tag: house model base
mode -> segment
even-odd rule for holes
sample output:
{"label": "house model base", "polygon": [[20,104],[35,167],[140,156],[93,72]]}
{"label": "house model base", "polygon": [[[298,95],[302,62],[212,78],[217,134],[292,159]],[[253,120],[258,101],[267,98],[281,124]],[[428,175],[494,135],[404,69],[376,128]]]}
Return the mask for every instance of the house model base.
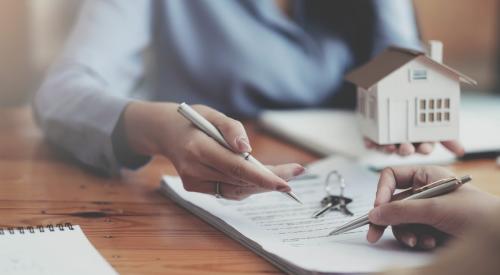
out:
{"label": "house model base", "polygon": [[431,41],[429,57],[422,52],[409,49],[391,47],[366,64],[348,74],[346,79],[357,85],[357,115],[361,131],[364,136],[381,145],[435,141],[454,140],[459,139],[460,82],[464,82],[471,85],[477,84],[474,80],[441,63],[442,45],[439,41]]}

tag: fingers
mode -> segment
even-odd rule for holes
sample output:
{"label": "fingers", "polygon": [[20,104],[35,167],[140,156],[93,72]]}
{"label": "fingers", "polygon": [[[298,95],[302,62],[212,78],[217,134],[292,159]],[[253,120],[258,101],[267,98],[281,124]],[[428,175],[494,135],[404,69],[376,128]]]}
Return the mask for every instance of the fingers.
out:
{"label": "fingers", "polygon": [[428,235],[424,235],[418,238],[418,244],[419,248],[426,250],[430,250],[435,248],[437,244],[437,242],[434,236]]}
{"label": "fingers", "polygon": [[410,248],[414,248],[417,244],[418,240],[416,234],[406,226],[402,225],[404,226],[396,226],[392,227],[393,234],[395,238],[406,246]]}
{"label": "fingers", "polygon": [[431,153],[434,148],[434,143],[429,142],[419,143],[410,143],[394,144],[380,145],[365,137],[364,138],[364,143],[366,148],[371,149],[376,149],[385,153],[390,154],[395,153],[401,156],[408,156],[417,153],[426,155]]}
{"label": "fingers", "polygon": [[[439,244],[445,241],[448,237],[448,235],[430,226],[418,224],[403,224],[405,225],[392,226],[392,232],[396,239],[404,245],[410,248],[416,248],[424,250],[430,250],[435,248]],[[370,224],[370,228],[368,232],[367,237],[368,242],[373,243],[377,241],[381,238],[386,227]]]}
{"label": "fingers", "polygon": [[417,146],[416,147],[416,152],[424,155],[428,155],[428,154],[432,153],[432,152],[434,148],[434,143],[424,142],[426,143],[421,143]]}
{"label": "fingers", "polygon": [[415,153],[415,147],[410,143],[401,143],[398,148],[397,153],[402,156],[408,156]]}
{"label": "fingers", "polygon": [[408,225],[397,226],[393,226],[392,229],[394,235],[398,241],[411,248],[416,248],[424,250],[429,250],[434,249],[437,245],[442,243],[450,237],[446,234],[430,226],[418,224],[406,224]]}
{"label": "fingers", "polygon": [[434,198],[429,198],[431,199],[417,200],[397,201],[380,205],[371,210],[369,214],[369,219],[373,224],[380,225],[396,225],[412,223],[425,224],[432,226],[438,224],[443,217],[437,206]]}
{"label": "fingers", "polygon": [[262,188],[258,186],[236,186],[228,184],[221,184],[220,189],[220,193],[223,198],[233,200],[242,200],[254,194],[262,193],[264,192],[268,192],[269,190]]}
{"label": "fingers", "polygon": [[374,202],[374,207],[391,201],[393,195],[396,189],[403,189],[413,187],[419,187],[430,183],[437,180],[453,176],[452,172],[444,168],[436,166],[406,166],[402,167],[391,167],[383,169],[381,173],[377,188],[375,201]]}
{"label": "fingers", "polygon": [[269,190],[275,190],[283,192],[287,192],[291,190],[286,181],[276,175],[270,171],[266,171],[247,161],[242,157],[231,152],[222,147],[213,140],[207,139],[203,147],[198,149],[200,155],[199,160],[209,166],[218,168],[216,169],[227,176],[237,179],[240,179],[245,182],[253,184]]}
{"label": "fingers", "polygon": [[294,163],[290,163],[292,164],[286,164],[274,166],[268,166],[269,169],[275,174],[281,178],[287,181],[288,181],[293,178],[300,175],[305,172],[305,168],[302,165]]}
{"label": "fingers", "polygon": [[373,224],[369,224],[369,229],[367,233],[367,241],[371,243],[374,243],[378,241],[382,236],[386,228],[386,226],[381,226]]}
{"label": "fingers", "polygon": [[[440,243],[441,243],[447,239],[447,235],[444,233],[432,227],[426,225],[412,224],[406,224],[404,225],[396,226],[392,226],[392,232],[396,239],[404,245],[410,248],[416,248],[424,250],[429,250],[433,249]],[[370,243],[374,243],[381,238],[386,227],[384,226],[379,226],[371,224],[367,235],[367,239]]]}
{"label": "fingers", "polygon": [[234,179],[227,176],[213,168],[203,164],[199,163],[194,163],[187,166],[189,167],[181,166],[180,168],[176,169],[183,180],[183,182],[199,182],[203,181],[222,182],[228,182],[231,184],[241,186],[245,186],[252,185],[248,183],[241,180]]}
{"label": "fingers", "polygon": [[393,168],[386,168],[382,170],[377,187],[376,196],[374,203],[375,207],[380,205],[384,203],[390,202],[393,194],[397,187],[396,177]]}
{"label": "fingers", "polygon": [[365,147],[369,149],[376,149],[378,146],[378,144],[377,144],[371,140],[365,137],[363,138],[365,146]]}
{"label": "fingers", "polygon": [[396,153],[398,151],[398,147],[395,145],[393,144],[389,144],[391,145],[386,145],[380,146],[380,148],[384,153],[389,154]]}
{"label": "fingers", "polygon": [[219,183],[219,193],[223,198],[231,200],[242,200],[254,194],[261,193],[269,190],[256,186],[238,186],[222,182],[202,181],[192,181],[184,182],[183,180],[184,189],[189,192],[194,192],[203,193],[211,195],[215,195],[216,189],[216,184]]}
{"label": "fingers", "polygon": [[[286,181],[288,181],[293,178],[302,174],[306,170],[302,165],[294,163],[284,164],[273,166],[265,166],[270,170],[279,177]],[[256,185],[251,182],[247,182],[242,179],[237,177],[233,175],[227,175],[229,176],[224,176],[224,180],[216,180],[219,181],[223,181],[232,184],[242,186]],[[213,170],[216,170],[219,174],[224,174],[214,168],[208,167]],[[211,178],[205,178],[208,179],[213,179]]]}
{"label": "fingers", "polygon": [[222,134],[224,138],[234,151],[243,153],[252,151],[247,134],[241,122],[228,117],[221,113],[209,108],[206,108],[204,115]]}
{"label": "fingers", "polygon": [[465,153],[464,147],[457,141],[445,141],[441,142],[441,144],[450,151],[454,153],[458,156],[463,156]]}
{"label": "fingers", "polygon": [[[215,184],[219,181],[220,187],[219,189],[224,198],[234,200],[242,200],[254,194],[265,192],[270,190],[243,181],[240,179],[229,177],[210,167],[203,165],[199,165],[194,170],[196,171],[196,175],[189,175],[192,173],[184,173],[182,177],[183,181],[184,189],[191,192],[199,192],[213,195],[215,191]],[[270,169],[274,171],[277,175],[286,180],[299,175],[304,172],[305,168],[298,164],[283,164],[285,165],[270,166]]]}
{"label": "fingers", "polygon": [[381,173],[377,188],[375,201],[374,206],[378,206],[384,203],[391,201],[392,196],[396,189],[408,188],[413,185],[413,177],[418,169],[418,167],[414,166],[407,167],[401,167],[393,168],[391,167],[383,169]]}

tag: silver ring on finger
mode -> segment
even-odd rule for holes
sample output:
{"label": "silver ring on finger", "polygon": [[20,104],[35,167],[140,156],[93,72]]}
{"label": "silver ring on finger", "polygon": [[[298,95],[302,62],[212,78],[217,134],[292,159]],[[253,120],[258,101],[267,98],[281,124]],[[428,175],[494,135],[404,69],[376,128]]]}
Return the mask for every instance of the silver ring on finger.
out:
{"label": "silver ring on finger", "polygon": [[214,194],[215,198],[219,199],[223,198],[221,191],[221,187],[220,184],[221,184],[220,182],[216,182],[215,185],[215,190]]}

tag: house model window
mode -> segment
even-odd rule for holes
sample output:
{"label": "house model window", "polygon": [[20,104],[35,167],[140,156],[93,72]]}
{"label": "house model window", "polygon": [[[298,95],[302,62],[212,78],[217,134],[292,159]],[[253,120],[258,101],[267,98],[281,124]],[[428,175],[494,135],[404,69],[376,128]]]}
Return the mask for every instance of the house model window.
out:
{"label": "house model window", "polygon": [[450,107],[450,98],[432,98],[430,99],[420,99],[418,102],[418,119],[419,125],[431,125],[439,123],[450,123],[450,113],[453,111]]}
{"label": "house model window", "polygon": [[360,132],[367,138],[381,145],[414,142],[453,140],[459,138],[460,84],[465,83],[472,85],[477,84],[474,80],[442,63],[442,43],[435,41],[430,41],[428,53],[410,49],[390,47],[367,63],[346,75],[346,79],[357,86],[357,97],[358,101],[357,116]]}
{"label": "house model window", "polygon": [[410,79],[413,80],[427,80],[428,76],[427,75],[427,70],[425,69],[411,69],[410,72]]}
{"label": "house model window", "polygon": [[418,106],[418,110],[419,114],[418,115],[419,125],[430,125],[438,123],[450,123],[450,115],[451,111],[450,104],[450,98],[440,98],[436,99],[432,98],[433,99],[419,99]]}

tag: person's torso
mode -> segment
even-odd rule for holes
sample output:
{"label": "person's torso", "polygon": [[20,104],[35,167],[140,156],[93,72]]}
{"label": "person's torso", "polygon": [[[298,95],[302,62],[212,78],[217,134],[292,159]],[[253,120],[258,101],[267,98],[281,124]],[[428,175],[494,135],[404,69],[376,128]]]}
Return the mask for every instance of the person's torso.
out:
{"label": "person's torso", "polygon": [[[155,40],[153,44],[155,71],[154,99],[177,102],[186,101],[192,104],[203,103],[227,113],[242,116],[252,116],[264,108],[288,108],[320,105],[342,85],[342,77],[353,61],[352,53],[345,41],[333,31],[322,31],[304,23],[301,13],[300,1],[290,2],[296,6],[294,12],[290,18],[276,5],[275,1],[261,0],[219,0],[215,1],[156,1],[153,19]],[[339,29],[346,27],[339,25]]]}

